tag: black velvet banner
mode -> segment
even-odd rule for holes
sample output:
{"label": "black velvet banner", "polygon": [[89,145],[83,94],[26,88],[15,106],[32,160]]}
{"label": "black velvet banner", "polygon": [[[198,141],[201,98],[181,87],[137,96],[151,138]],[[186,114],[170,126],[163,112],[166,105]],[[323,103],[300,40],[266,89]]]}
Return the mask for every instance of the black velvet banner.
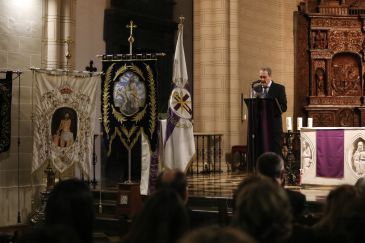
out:
{"label": "black velvet banner", "polygon": [[0,153],[3,152],[8,151],[10,147],[11,139],[11,111],[12,89],[12,72],[8,71],[6,75],[5,79],[0,79]]}
{"label": "black velvet banner", "polygon": [[125,60],[109,61],[103,60],[103,71],[104,73],[102,85],[102,119],[104,139],[106,147],[108,158],[107,164],[105,169],[106,177],[114,181],[126,180],[128,175],[127,171],[128,167],[128,154],[131,153],[132,163],[132,180],[139,180],[141,176],[141,138],[142,134],[148,140],[150,147],[150,152],[155,151],[158,140],[157,126],[158,126],[157,88],[156,71],[156,60]]}

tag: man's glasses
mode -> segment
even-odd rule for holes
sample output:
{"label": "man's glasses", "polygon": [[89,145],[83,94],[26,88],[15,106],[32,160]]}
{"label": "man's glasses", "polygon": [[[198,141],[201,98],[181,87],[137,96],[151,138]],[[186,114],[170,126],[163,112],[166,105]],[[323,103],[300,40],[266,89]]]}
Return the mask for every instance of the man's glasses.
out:
{"label": "man's glasses", "polygon": [[267,76],[258,76],[261,78],[267,78]]}

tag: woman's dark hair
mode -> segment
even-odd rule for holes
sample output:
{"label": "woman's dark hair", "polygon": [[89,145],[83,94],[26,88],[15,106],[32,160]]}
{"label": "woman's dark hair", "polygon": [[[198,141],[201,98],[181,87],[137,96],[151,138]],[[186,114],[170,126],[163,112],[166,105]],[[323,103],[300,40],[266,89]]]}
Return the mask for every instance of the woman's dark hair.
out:
{"label": "woman's dark hair", "polygon": [[183,202],[179,195],[171,189],[167,188],[162,188],[151,195],[151,197],[145,202],[141,211],[136,217],[133,223],[130,231],[123,242],[138,242],[142,243],[145,242],[174,243],[189,229],[189,220],[187,212]]}
{"label": "woman's dark hair", "polygon": [[292,217],[290,204],[285,191],[271,180],[267,178],[253,176],[247,179],[240,184],[235,194],[234,205],[233,226],[237,227],[246,232],[262,243],[267,242],[283,242],[290,237],[292,230]]}
{"label": "woman's dark hair", "polygon": [[326,204],[324,209],[324,213],[321,219],[317,224],[313,226],[319,236],[328,239],[338,240],[345,239],[347,234],[345,231],[346,225],[345,220],[348,216],[349,212],[349,205],[359,197],[359,192],[354,186],[350,185],[341,185],[334,189],[328,194]]}
{"label": "woman's dark hair", "polygon": [[67,225],[74,229],[83,243],[88,243],[92,242],[92,236],[95,217],[92,193],[87,185],[83,182],[77,179],[69,179],[58,183],[51,192],[48,199],[45,211],[45,225]]}

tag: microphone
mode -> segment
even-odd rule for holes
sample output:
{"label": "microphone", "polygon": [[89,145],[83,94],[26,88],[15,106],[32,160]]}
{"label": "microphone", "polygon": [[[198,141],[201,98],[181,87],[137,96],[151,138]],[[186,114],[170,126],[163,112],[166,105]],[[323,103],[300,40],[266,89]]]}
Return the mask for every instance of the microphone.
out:
{"label": "microphone", "polygon": [[255,85],[253,84],[261,83],[261,80],[257,80],[255,81],[254,81],[250,84]]}

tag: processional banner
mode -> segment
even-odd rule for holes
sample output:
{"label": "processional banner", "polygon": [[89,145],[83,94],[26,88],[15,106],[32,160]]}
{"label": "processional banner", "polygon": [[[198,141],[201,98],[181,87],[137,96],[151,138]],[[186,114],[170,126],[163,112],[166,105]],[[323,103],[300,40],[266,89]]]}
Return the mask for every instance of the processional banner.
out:
{"label": "processional banner", "polygon": [[10,71],[5,73],[7,74],[6,75],[4,79],[0,79],[0,153],[8,151],[10,147],[11,141],[11,111],[12,89],[12,72]]}
{"label": "processional banner", "polygon": [[131,172],[133,180],[141,180],[141,194],[147,194],[149,190],[149,182],[151,178],[156,176],[156,168],[158,161],[157,157],[158,149],[158,99],[157,101],[156,59],[152,57],[150,59],[146,58],[136,59],[127,58],[118,60],[103,60],[103,72],[105,73],[102,84],[102,120],[104,132],[104,138],[109,159],[123,167],[122,171],[118,172],[114,170],[110,173],[123,173],[116,176],[123,180],[127,180],[128,160],[131,159]]}
{"label": "processional banner", "polygon": [[34,135],[32,172],[34,173],[49,164],[62,174],[71,169],[75,169],[77,165],[83,175],[90,179],[90,171],[92,159],[93,147],[93,140],[96,108],[95,106],[97,85],[100,85],[100,74],[89,75],[90,73],[42,70],[34,70],[33,118],[33,131]]}
{"label": "processional banner", "polygon": [[180,26],[176,47],[174,59],[172,80],[174,84],[174,88],[171,93],[169,101],[168,118],[166,121],[161,121],[162,133],[162,138],[164,142],[163,151],[163,162],[165,167],[171,169],[177,169],[181,171],[186,171],[190,164],[193,160],[195,155],[195,146],[192,121],[192,99],[189,91],[188,78],[183,43],[183,30]]}

